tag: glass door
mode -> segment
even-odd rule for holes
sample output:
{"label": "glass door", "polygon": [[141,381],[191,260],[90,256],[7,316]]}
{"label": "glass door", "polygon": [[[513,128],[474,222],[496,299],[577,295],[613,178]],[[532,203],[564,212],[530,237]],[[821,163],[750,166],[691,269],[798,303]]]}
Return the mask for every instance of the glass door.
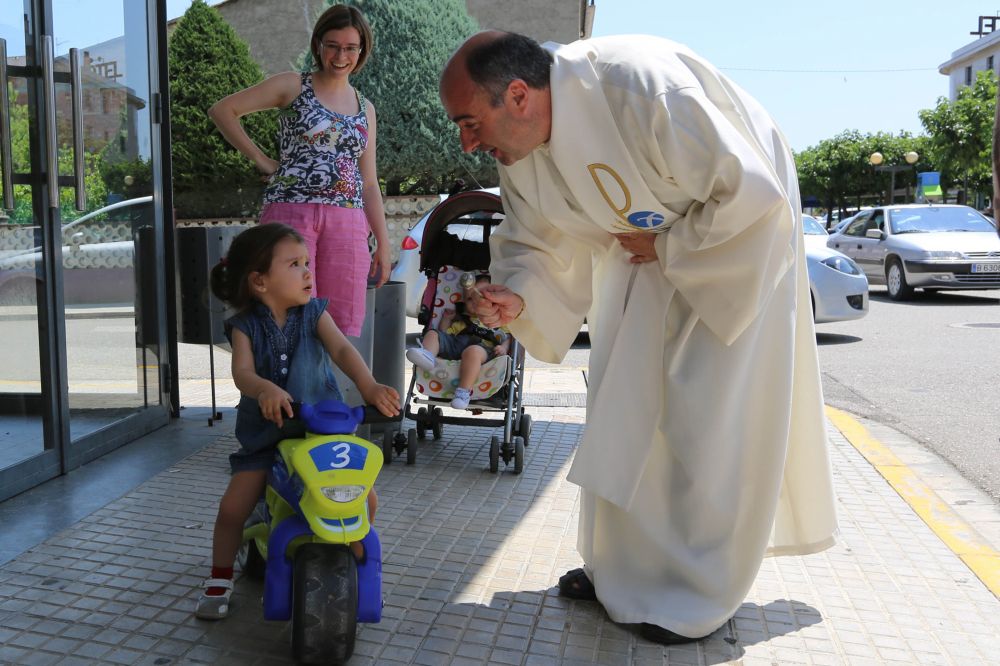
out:
{"label": "glass door", "polygon": [[0,219],[0,484],[0,498],[75,467],[166,422],[167,416],[161,373],[164,345],[163,214],[157,193],[161,192],[155,89],[156,53],[152,0],[22,0],[0,4],[0,160],[4,219]]}

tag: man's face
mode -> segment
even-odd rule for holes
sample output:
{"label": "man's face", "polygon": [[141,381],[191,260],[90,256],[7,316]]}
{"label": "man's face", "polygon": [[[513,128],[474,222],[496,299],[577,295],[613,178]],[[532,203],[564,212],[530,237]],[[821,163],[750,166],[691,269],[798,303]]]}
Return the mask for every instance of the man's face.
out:
{"label": "man's face", "polygon": [[488,93],[464,76],[459,76],[443,84],[441,94],[442,103],[448,115],[459,127],[461,145],[464,152],[479,150],[488,153],[501,164],[511,165],[528,155],[539,144],[530,138],[530,126],[518,113],[509,88],[505,94],[503,104],[498,107],[491,106]]}

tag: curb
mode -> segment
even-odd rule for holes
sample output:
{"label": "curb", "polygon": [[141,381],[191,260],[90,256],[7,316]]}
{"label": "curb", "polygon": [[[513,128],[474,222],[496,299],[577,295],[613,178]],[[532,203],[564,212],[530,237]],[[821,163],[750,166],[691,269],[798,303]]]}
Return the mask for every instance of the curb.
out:
{"label": "curb", "polygon": [[861,424],[846,412],[826,405],[825,409],[827,417],[848,441],[886,480],[899,495],[945,544],[953,552],[962,560],[996,597],[1000,600],[1000,554],[977,532],[975,528],[960,516],[911,468],[904,463]]}

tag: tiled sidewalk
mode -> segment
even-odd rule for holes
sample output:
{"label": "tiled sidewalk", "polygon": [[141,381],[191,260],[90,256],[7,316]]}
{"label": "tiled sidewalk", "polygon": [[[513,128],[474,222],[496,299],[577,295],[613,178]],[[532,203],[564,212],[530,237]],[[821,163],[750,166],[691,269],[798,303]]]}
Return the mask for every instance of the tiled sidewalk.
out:
{"label": "tiled sidewalk", "polygon": [[[580,564],[575,548],[577,489],[564,479],[583,422],[583,409],[531,407],[535,425],[523,475],[487,472],[490,429],[446,426],[443,440],[423,442],[416,466],[405,466],[400,458],[384,469],[377,486],[381,505],[376,521],[385,547],[385,612],[382,624],[361,626],[354,663],[481,664],[723,664],[987,664],[1000,662],[1000,602],[928,528],[840,434],[831,428],[832,454],[843,536],[836,548],[810,557],[767,559],[745,603],[729,623],[702,643],[668,649],[645,641],[610,621],[596,603],[563,601],[553,586],[561,572]],[[191,615],[197,587],[206,573],[215,507],[227,479],[227,456],[235,444],[228,435],[0,568],[0,662],[7,664],[291,664],[288,625],[261,620],[259,582],[239,580],[231,618],[219,623],[200,622]]]}

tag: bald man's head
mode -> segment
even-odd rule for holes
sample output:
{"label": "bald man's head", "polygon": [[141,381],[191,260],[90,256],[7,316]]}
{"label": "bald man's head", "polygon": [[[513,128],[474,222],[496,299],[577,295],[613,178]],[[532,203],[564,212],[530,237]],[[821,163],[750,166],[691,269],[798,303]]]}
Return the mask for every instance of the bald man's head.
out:
{"label": "bald man's head", "polygon": [[484,31],[472,36],[457,49],[444,68],[440,83],[440,95],[442,103],[451,120],[459,125],[463,151],[483,150],[503,164],[511,165],[548,140],[551,127],[551,103],[549,91],[549,79],[552,62],[552,56],[531,39],[517,34],[498,31]]}
{"label": "bald man's head", "polygon": [[511,81],[519,79],[525,82],[530,89],[541,90],[548,89],[552,56],[535,41],[523,35],[495,30],[478,32],[468,39],[457,49],[444,68],[441,79],[441,89],[456,83],[470,82],[487,91],[493,106],[500,106],[504,93]]}

